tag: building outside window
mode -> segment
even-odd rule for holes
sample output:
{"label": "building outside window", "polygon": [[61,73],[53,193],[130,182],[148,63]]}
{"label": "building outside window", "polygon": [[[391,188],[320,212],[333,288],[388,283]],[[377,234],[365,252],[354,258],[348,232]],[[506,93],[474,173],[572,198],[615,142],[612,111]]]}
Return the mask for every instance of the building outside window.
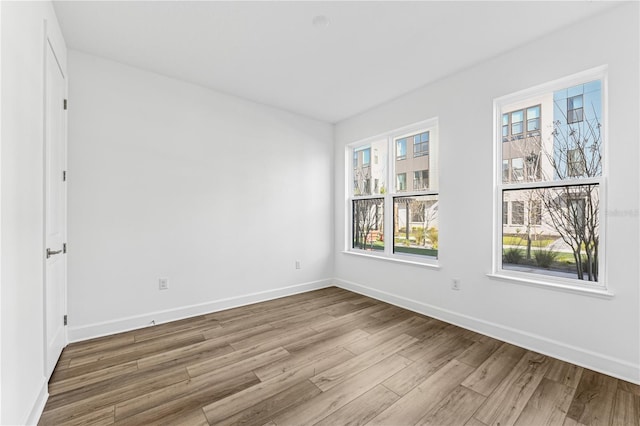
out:
{"label": "building outside window", "polygon": [[[605,249],[600,237],[603,219],[601,190],[603,183],[604,127],[603,98],[603,74],[598,71],[589,77],[573,78],[551,84],[526,94],[508,96],[496,101],[497,132],[496,141],[499,154],[496,167],[500,180],[496,187],[501,226],[497,241],[494,269],[501,274],[517,277],[535,276],[537,281],[561,282],[581,286],[586,282],[601,286],[602,268]],[[514,137],[519,131],[521,121],[526,122],[526,134],[521,137]]]}
{"label": "building outside window", "polygon": [[[391,132],[373,142],[358,143],[348,148],[354,160],[350,179],[360,184],[355,186],[351,194],[351,240],[350,249],[379,256],[403,258],[409,256],[422,263],[431,263],[437,258],[438,248],[437,138],[437,121],[434,119],[403,129]],[[373,149],[379,159],[379,165],[366,167],[359,159],[359,153]],[[373,179],[373,188],[368,189],[366,179]],[[407,143],[412,147],[413,155],[407,155]],[[392,182],[390,189],[384,182]]]}

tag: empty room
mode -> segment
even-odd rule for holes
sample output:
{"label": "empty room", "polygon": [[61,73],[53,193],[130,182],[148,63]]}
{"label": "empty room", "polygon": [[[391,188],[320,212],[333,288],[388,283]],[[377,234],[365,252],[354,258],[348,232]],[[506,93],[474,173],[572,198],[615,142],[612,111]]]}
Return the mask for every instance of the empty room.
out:
{"label": "empty room", "polygon": [[469,425],[591,425],[640,426],[640,3],[636,1],[290,1],[0,1],[0,425]]}

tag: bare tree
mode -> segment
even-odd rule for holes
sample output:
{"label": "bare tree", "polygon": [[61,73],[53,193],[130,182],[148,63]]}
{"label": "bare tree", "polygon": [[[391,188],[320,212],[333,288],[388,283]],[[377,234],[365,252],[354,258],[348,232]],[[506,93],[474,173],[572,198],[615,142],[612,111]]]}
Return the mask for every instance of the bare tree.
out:
{"label": "bare tree", "polygon": [[[573,252],[578,278],[582,280],[598,281],[599,211],[599,185],[589,182],[585,184],[576,183],[537,190],[538,196],[545,208],[545,218],[556,231]],[[553,148],[551,152],[543,151],[551,167],[554,176],[545,176],[545,180],[561,182],[567,180],[598,177],[602,174],[602,147],[601,126],[594,107],[592,118],[564,124],[572,120],[556,120],[553,124]]]}
{"label": "bare tree", "polygon": [[354,247],[362,249],[373,249],[374,244],[374,240],[372,231],[377,230],[382,234],[383,219],[382,210],[383,199],[375,198],[368,198],[364,199],[357,199],[353,201],[353,235],[354,239],[353,243]]}
{"label": "bare tree", "polygon": [[[382,227],[383,225],[382,215],[383,209],[383,199],[377,198],[365,198],[353,200],[353,246],[362,249],[373,249],[374,240],[372,231],[377,230],[381,235],[383,231]],[[354,170],[354,194],[362,196],[371,195],[371,167],[359,167]]]}

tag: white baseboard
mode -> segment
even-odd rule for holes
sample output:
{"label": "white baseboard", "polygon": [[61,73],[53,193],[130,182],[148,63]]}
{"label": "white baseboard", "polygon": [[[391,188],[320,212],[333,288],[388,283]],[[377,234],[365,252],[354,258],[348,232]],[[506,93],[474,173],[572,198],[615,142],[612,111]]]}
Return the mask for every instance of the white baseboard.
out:
{"label": "white baseboard", "polygon": [[29,426],[33,425],[37,425],[44,410],[47,401],[49,396],[48,391],[48,383],[43,376],[42,386],[37,398],[34,402],[33,407],[27,419],[24,424]]}
{"label": "white baseboard", "polygon": [[462,314],[372,288],[357,283],[334,278],[333,283],[338,287],[361,294],[431,317],[525,348],[540,353],[640,385],[640,364],[635,364],[564,343],[503,325],[490,322]]}
{"label": "white baseboard", "polygon": [[223,299],[161,311],[153,312],[109,321],[74,327],[69,325],[67,332],[67,336],[70,343],[113,334],[148,327],[152,320],[157,324],[173,321],[232,308],[292,295],[313,290],[329,287],[333,285],[333,280],[325,279],[276,289]]}

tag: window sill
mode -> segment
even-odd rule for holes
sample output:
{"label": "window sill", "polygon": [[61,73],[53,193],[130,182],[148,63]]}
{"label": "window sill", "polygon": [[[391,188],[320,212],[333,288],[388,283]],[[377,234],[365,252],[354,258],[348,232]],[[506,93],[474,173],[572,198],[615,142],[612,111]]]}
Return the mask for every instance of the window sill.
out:
{"label": "window sill", "polygon": [[557,291],[605,299],[610,299],[616,295],[604,288],[592,288],[576,285],[548,281],[538,280],[532,278],[508,275],[499,273],[486,274],[491,279],[512,283],[537,287]]}
{"label": "window sill", "polygon": [[405,264],[429,268],[430,269],[438,270],[442,267],[435,263],[428,263],[424,261],[417,260],[413,260],[413,257],[407,256],[406,258],[398,256],[390,257],[383,254],[382,253],[378,254],[345,250],[341,252],[344,254],[361,257],[376,259],[387,261],[395,263]]}

